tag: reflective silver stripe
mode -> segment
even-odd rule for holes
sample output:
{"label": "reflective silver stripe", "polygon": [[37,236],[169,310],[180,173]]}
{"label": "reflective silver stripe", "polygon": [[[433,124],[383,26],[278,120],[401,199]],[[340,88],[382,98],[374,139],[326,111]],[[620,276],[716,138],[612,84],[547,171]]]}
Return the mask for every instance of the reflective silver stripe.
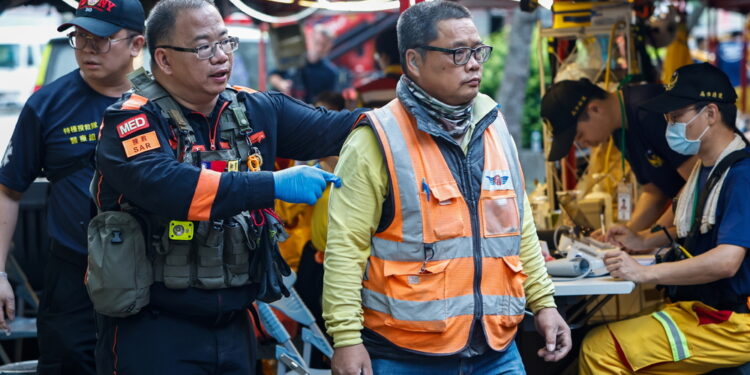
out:
{"label": "reflective silver stripe", "polygon": [[518,315],[523,314],[526,303],[525,297],[516,297],[501,295],[482,295],[483,303],[483,309],[484,315]]}
{"label": "reflective silver stripe", "polygon": [[481,238],[480,241],[482,248],[482,256],[487,257],[502,257],[514,255],[518,255],[520,250],[520,236],[510,236],[506,237],[486,238]]}
{"label": "reflective silver stripe", "polygon": [[383,129],[392,153],[385,158],[392,159],[399,187],[403,227],[403,242],[419,243],[423,242],[423,227],[418,187],[415,181],[416,177],[413,168],[413,162],[410,155],[408,146],[405,141],[396,118],[387,107],[371,111],[378,120]]}
{"label": "reflective silver stripe", "polygon": [[[387,240],[375,237],[372,240],[372,255],[381,259],[393,261],[423,261],[425,257],[425,246],[429,246],[422,243],[411,243]],[[433,250],[430,260],[442,260],[469,257],[473,257],[473,245],[471,237],[461,237],[432,243]],[[482,253],[483,257],[501,257],[513,255],[518,255],[519,251],[520,236],[507,236],[509,237],[481,238]]]}
{"label": "reflective silver stripe", "polygon": [[[452,317],[473,314],[474,298],[472,294],[438,300],[426,301],[409,301],[396,299],[368,289],[362,289],[362,302],[365,307],[391,316],[398,320],[417,321],[427,321],[442,320]],[[524,313],[525,297],[516,297],[496,295],[483,295],[484,315],[519,315]]]}
{"label": "reflective silver stripe", "polygon": [[519,211],[520,224],[523,224],[523,204],[525,192],[523,188],[523,182],[521,179],[521,168],[515,143],[508,130],[502,114],[498,111],[498,116],[492,125],[496,131],[496,140],[502,145],[510,171],[510,175],[513,180],[514,189],[516,194],[517,204]]}
{"label": "reflective silver stripe", "polygon": [[390,315],[394,318],[399,320],[414,321],[427,321],[444,320],[448,318],[463,315],[473,315],[474,298],[472,294],[444,299],[428,301],[411,301],[399,300],[368,289],[362,289],[362,302],[364,307]]}
{"label": "reflective silver stripe", "polygon": [[676,362],[691,357],[691,353],[687,344],[687,340],[682,332],[679,328],[676,323],[666,311],[658,311],[651,314],[658,321],[659,321],[665,330],[671,349],[673,356],[673,360]]}

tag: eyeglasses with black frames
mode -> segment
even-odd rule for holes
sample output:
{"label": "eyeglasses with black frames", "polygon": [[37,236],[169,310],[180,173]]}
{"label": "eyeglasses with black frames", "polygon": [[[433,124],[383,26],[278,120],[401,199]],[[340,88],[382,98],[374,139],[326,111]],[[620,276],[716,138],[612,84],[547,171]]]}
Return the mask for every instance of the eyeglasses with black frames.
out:
{"label": "eyeglasses with black frames", "polygon": [[481,45],[473,48],[469,47],[462,47],[450,49],[426,45],[418,47],[427,50],[452,54],[454,64],[461,66],[468,63],[472,55],[479,64],[485,63],[489,58],[492,52],[493,47],[485,45]]}

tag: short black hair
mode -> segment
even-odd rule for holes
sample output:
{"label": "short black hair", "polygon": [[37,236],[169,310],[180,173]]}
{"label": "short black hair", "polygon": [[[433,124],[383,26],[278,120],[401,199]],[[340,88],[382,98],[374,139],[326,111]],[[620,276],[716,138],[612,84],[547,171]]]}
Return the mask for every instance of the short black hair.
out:
{"label": "short black hair", "polygon": [[585,109],[588,104],[591,100],[596,99],[602,100],[606,99],[609,93],[607,91],[596,85],[593,85],[592,90],[590,93],[590,97],[584,104],[584,110],[581,110],[575,121],[588,121],[589,117],[588,113]]}
{"label": "short black hair", "polygon": [[380,33],[375,40],[375,49],[377,53],[388,56],[390,64],[401,64],[401,60],[398,47],[398,43],[393,42],[398,40],[398,37],[396,27],[392,27]]}
{"label": "short black hair", "polygon": [[[406,65],[405,54],[407,50],[426,45],[438,38],[437,29],[437,25],[441,20],[471,18],[471,12],[465,7],[453,2],[441,0],[436,1],[424,2],[418,3],[410,7],[400,15],[397,23],[399,56],[404,73],[408,72]],[[420,54],[424,57],[425,51],[420,50]]]}
{"label": "short black hair", "polygon": [[181,11],[191,9],[199,9],[205,6],[209,6],[216,7],[213,0],[160,0],[151,11],[146,21],[146,38],[148,49],[151,55],[151,62],[155,61],[154,53],[157,45],[162,41],[170,39],[178,15]]}

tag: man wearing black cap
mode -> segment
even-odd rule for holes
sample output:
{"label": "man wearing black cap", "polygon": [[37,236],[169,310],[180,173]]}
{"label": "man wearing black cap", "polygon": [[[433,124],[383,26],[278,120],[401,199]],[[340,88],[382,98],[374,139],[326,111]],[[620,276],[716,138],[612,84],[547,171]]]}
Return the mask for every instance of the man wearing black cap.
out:
{"label": "man wearing black cap", "polygon": [[[580,374],[616,374],[637,372],[647,368],[648,374],[701,374],[718,368],[739,366],[750,361],[750,259],[746,255],[750,239],[750,152],[747,142],[735,126],[737,96],[727,76],[716,67],[703,62],[678,68],[666,92],[646,103],[645,108],[664,115],[668,122],[666,138],[672,150],[685,155],[697,155],[699,159],[680,194],[675,213],[675,227],[670,230],[678,236],[681,247],[661,255],[665,261],[652,266],[642,266],[626,253],[618,250],[605,253],[604,261],[612,276],[636,282],[666,285],[671,304],[652,314],[606,325],[595,329],[585,338],[580,355]],[[669,245],[670,239],[660,232],[643,237],[622,228],[612,235],[615,240],[633,249],[655,248]]]}
{"label": "man wearing black cap", "polygon": [[666,126],[663,116],[643,110],[638,106],[665,91],[662,86],[653,84],[626,87],[611,94],[586,79],[577,81],[567,80],[556,83],[545,95],[542,101],[541,115],[552,125],[553,139],[548,161],[559,160],[567,154],[574,142],[583,147],[590,147],[602,144],[613,137],[614,143],[628,162],[642,188],[642,193],[638,200],[631,218],[627,224],[628,228],[638,231],[651,227],[663,212],[682,186],[695,160],[688,157],[670,150],[663,136]]}
{"label": "man wearing black cap", "polygon": [[[49,234],[52,240],[51,255],[47,258],[44,283],[37,321],[40,355],[38,366],[38,374],[94,374],[95,321],[92,306],[83,283],[87,260],[86,229],[91,213],[89,186],[94,170],[90,160],[96,146],[98,129],[105,109],[131,87],[125,75],[132,70],[133,59],[139,54],[144,44],[144,10],[138,0],[89,0],[80,2],[75,18],[59,27],[58,31],[76,27],[68,36],[79,68],[42,88],[29,99],[21,112],[15,129],[0,166],[0,271],[5,270],[5,264],[15,226],[21,195],[38,176],[44,174],[51,182],[47,208]],[[0,275],[0,311],[0,328],[8,329],[6,319],[13,319],[16,301],[3,271]]]}

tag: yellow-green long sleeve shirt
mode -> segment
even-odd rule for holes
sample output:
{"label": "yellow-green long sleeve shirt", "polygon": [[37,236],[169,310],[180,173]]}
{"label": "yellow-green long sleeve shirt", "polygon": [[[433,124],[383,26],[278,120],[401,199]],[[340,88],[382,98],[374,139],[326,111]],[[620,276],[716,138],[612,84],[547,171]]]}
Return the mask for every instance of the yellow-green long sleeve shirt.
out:
{"label": "yellow-green long sleeve shirt", "polygon": [[[381,219],[382,207],[388,192],[388,178],[382,153],[375,135],[370,127],[363,126],[354,130],[343,147],[335,173],[342,178],[343,184],[339,189],[332,189],[330,198],[328,232],[324,266],[323,313],[328,333],[333,337],[335,348],[362,343],[360,332],[363,327],[363,313],[361,302],[362,279],[366,262],[371,253],[371,240]],[[524,196],[524,210],[520,254],[523,270],[528,276],[524,284],[528,304],[533,312],[549,307],[556,307],[553,299],[554,289],[546,271],[528,199]]]}

